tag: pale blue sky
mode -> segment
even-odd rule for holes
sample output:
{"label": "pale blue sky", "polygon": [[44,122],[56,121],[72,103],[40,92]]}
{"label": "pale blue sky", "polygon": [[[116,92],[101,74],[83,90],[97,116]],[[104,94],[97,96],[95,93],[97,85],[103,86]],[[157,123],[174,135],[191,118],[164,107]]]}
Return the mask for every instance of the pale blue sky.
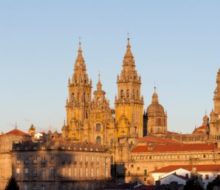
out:
{"label": "pale blue sky", "polygon": [[17,124],[20,129],[27,130],[31,123],[35,124],[38,130],[61,129],[65,115],[65,102],[67,95],[67,80],[72,74],[78,43],[79,35],[82,39],[83,49],[89,75],[93,81],[93,88],[96,84],[98,72],[100,70],[104,88],[113,107],[116,93],[116,76],[120,72],[126,44],[127,33],[130,33],[132,48],[135,57],[137,69],[142,78],[142,91],[146,109],[150,102],[154,84],[155,83],[158,89],[160,101],[167,111],[168,115],[168,129],[183,132],[191,132],[196,125],[200,125],[206,109],[209,114],[213,106],[212,100],[217,70],[220,66],[220,0],[205,1],[201,0],[194,1],[190,0],[181,1],[171,0],[150,1],[142,0],[137,1],[121,0],[104,1],[100,0],[86,1],[56,1],[52,0],[44,1],[9,1],[0,1],[0,85],[1,90],[0,103],[0,131],[8,131]]}

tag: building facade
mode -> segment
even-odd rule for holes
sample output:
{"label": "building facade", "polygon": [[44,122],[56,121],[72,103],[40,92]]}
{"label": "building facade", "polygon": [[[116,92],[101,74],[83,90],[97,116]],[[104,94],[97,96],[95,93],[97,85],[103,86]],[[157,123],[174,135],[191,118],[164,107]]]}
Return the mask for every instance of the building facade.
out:
{"label": "building facade", "polygon": [[12,154],[12,173],[19,185],[20,189],[27,190],[37,189],[42,190],[56,190],[63,189],[67,190],[78,189],[83,189],[87,190],[100,188],[105,185],[106,182],[111,179],[111,158],[106,148],[100,145],[86,144],[77,144],[69,142],[43,143],[35,142],[28,142],[24,143],[15,143]]}
{"label": "building facade", "polygon": [[12,157],[11,152],[13,148],[13,143],[16,143],[24,141],[28,141],[32,138],[31,137],[28,133],[26,133],[16,128],[4,134],[0,135],[0,190],[6,189],[5,188],[5,187],[12,175]]}

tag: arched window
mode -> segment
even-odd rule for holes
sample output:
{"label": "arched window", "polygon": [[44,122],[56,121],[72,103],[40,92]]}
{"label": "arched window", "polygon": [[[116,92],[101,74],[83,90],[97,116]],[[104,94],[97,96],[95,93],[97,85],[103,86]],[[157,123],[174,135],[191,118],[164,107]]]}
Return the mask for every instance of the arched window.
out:
{"label": "arched window", "polygon": [[72,101],[74,101],[74,97],[75,99],[74,94],[75,93],[72,93],[71,96]]}
{"label": "arched window", "polygon": [[129,98],[129,88],[128,90],[127,88],[126,93],[127,98]]}
{"label": "arched window", "polygon": [[101,144],[101,138],[102,137],[98,136],[96,138],[96,144]]}
{"label": "arched window", "polygon": [[100,132],[101,130],[101,125],[102,124],[98,123],[96,125],[96,132]]}
{"label": "arched window", "polygon": [[120,93],[121,98],[125,97],[124,96],[124,91],[122,89]]}

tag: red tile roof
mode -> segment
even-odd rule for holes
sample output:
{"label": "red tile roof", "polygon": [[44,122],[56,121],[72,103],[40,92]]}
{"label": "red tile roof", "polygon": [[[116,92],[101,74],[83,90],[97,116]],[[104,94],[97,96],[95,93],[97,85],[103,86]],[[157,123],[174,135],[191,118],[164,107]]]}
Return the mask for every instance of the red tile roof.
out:
{"label": "red tile roof", "polygon": [[165,138],[150,136],[146,136],[142,138],[139,138],[138,141],[139,142],[153,143],[168,144],[174,144],[179,143],[179,142],[169,139]]}
{"label": "red tile roof", "polygon": [[194,169],[199,172],[200,170],[200,172],[204,171],[209,172],[207,171],[214,172],[220,172],[220,165],[172,165],[168,166],[158,169],[152,172],[155,173],[164,173],[171,172],[173,171],[181,168],[186,170],[191,171]]}
{"label": "red tile roof", "polygon": [[216,145],[214,144],[186,144],[180,143],[178,144],[169,144],[163,145],[159,144],[151,145],[137,145],[137,146],[133,148],[132,153],[152,152],[172,152],[189,151],[213,151],[216,147]]}
{"label": "red tile roof", "polygon": [[18,129],[14,129],[10,131],[4,134],[4,135],[8,135],[21,136],[31,136],[29,134]]}

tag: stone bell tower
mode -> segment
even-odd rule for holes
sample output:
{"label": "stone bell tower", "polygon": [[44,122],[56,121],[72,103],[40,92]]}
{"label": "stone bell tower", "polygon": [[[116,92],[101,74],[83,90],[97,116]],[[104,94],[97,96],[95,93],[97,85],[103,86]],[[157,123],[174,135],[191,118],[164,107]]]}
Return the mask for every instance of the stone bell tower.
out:
{"label": "stone bell tower", "polygon": [[117,95],[115,99],[115,112],[116,122],[117,134],[117,138],[130,138],[143,137],[143,98],[141,95],[141,77],[137,73],[135,66],[135,61],[131,49],[130,41],[128,37],[126,52],[124,56],[122,68],[120,75],[117,78],[117,85],[118,91]]}
{"label": "stone bell tower", "polygon": [[63,136],[69,139],[71,139],[77,141],[88,141],[89,136],[88,132],[88,128],[86,124],[88,122],[86,122],[88,118],[91,99],[91,94],[92,82],[89,78],[86,70],[86,66],[82,52],[81,43],[79,43],[78,54],[75,63],[74,68],[74,72],[71,79],[69,79],[68,86],[68,98],[66,102],[66,117],[67,122],[66,126],[63,127]]}

